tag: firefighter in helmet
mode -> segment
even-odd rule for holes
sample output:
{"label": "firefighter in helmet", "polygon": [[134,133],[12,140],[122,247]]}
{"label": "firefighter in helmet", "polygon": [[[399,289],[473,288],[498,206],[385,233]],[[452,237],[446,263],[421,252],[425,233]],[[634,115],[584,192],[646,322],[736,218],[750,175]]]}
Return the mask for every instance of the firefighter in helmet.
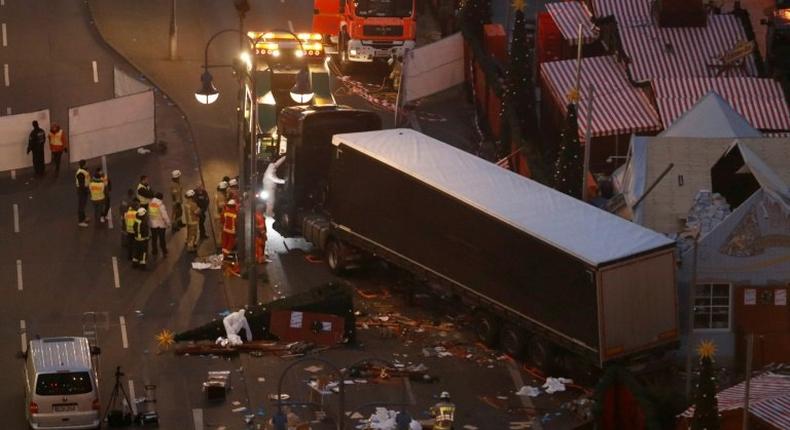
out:
{"label": "firefighter in helmet", "polygon": [[431,412],[434,417],[434,423],[433,430],[452,430],[453,426],[455,406],[450,399],[450,395],[447,391],[443,391],[440,396],[440,401],[431,408]]}

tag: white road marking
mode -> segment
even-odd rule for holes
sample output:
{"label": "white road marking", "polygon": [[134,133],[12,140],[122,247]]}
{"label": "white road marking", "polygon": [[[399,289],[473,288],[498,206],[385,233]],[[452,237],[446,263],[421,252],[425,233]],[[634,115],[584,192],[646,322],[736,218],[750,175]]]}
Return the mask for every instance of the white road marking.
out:
{"label": "white road marking", "polygon": [[10,86],[9,66],[8,64],[4,64],[4,82],[6,87]]}
{"label": "white road marking", "polygon": [[98,73],[97,62],[96,61],[92,61],[93,77],[94,83],[98,83],[99,81]]}
{"label": "white road marking", "polygon": [[122,340],[122,344],[124,349],[128,349],[128,340],[126,328],[126,322],[124,317],[120,315],[119,319],[121,331]]}
{"label": "white road marking", "polygon": [[[111,209],[107,211],[107,218],[108,227],[109,229],[113,229],[112,213]],[[107,174],[108,176],[107,161],[106,156],[102,156],[102,168],[106,176]]]}
{"label": "white road marking", "polygon": [[192,411],[194,427],[195,430],[202,430],[204,429],[203,418],[203,409],[193,409]]}
{"label": "white road marking", "polygon": [[12,113],[12,109],[11,107],[7,107],[6,109],[6,113],[7,115],[11,115]]}
{"label": "white road marking", "polygon": [[5,0],[0,0],[0,6],[5,6]]}
{"label": "white road marking", "polygon": [[20,320],[20,330],[21,346],[21,350],[24,354],[27,350],[27,342],[26,325],[25,320]]}
{"label": "white road marking", "polygon": [[[13,204],[13,208],[14,230],[15,234],[20,232],[19,221],[19,213],[18,206],[17,204]],[[15,179],[15,171],[12,171],[12,179]]]}
{"label": "white road marking", "polygon": [[119,274],[117,257],[113,256],[112,259],[113,270],[114,280],[114,287],[116,288],[120,288]]}
{"label": "white road marking", "polygon": [[[517,390],[519,390],[524,386],[524,382],[520,372],[513,362],[508,362],[507,366],[513,382]],[[528,396],[517,396],[520,400],[524,408],[528,410],[534,410],[534,405],[531,400]],[[533,419],[531,428],[535,430],[542,430],[542,427],[540,419]]]}
{"label": "white road marking", "polygon": [[288,27],[291,32],[295,32],[294,29],[294,28],[293,24],[291,20],[288,20]]}
{"label": "white road marking", "polygon": [[136,399],[134,384],[132,379],[128,379],[128,385],[129,389],[128,392],[131,403],[130,408],[131,406],[133,416],[136,416],[138,413]]}
{"label": "white road marking", "polygon": [[2,35],[2,45],[3,47],[7,47],[7,32],[6,23],[2,23],[1,27]]}
{"label": "white road marking", "polygon": [[16,261],[17,273],[17,278],[18,290],[21,291],[23,290],[23,278],[22,267],[22,263],[21,259]]}

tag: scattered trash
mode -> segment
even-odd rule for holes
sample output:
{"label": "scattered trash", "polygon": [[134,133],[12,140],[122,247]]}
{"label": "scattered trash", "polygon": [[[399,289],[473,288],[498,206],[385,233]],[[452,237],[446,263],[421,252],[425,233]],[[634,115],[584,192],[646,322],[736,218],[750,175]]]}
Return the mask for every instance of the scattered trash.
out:
{"label": "scattered trash", "polygon": [[[279,397],[279,400],[284,400],[282,401],[288,400],[290,399],[290,395],[285,393],[281,393]],[[270,400],[278,400],[278,395],[273,393],[268,396]]]}
{"label": "scattered trash", "polygon": [[561,378],[547,377],[545,382],[542,387],[548,394],[552,394],[556,392],[560,392],[565,391],[566,387],[564,386],[573,382],[571,379]]}
{"label": "scattered trash", "polygon": [[196,270],[220,270],[222,267],[222,255],[211,255],[203,257],[197,257],[192,263],[192,268]]}
{"label": "scattered trash", "polygon": [[143,147],[141,147],[137,149],[137,153],[142,155],[147,154],[151,152],[150,150]]}
{"label": "scattered trash", "polygon": [[230,388],[230,371],[209,371],[207,379],[202,385],[203,391],[205,392],[207,400],[212,401],[220,401],[225,399],[227,392]]}
{"label": "scattered trash", "polygon": [[349,416],[351,417],[349,418],[357,420],[365,418],[359,412],[355,412]]}
{"label": "scattered trash", "polygon": [[541,393],[540,389],[538,387],[528,386],[522,386],[515,394],[519,396],[523,396],[536,397]]}
{"label": "scattered trash", "polygon": [[[369,419],[361,426],[356,428],[380,430],[396,430],[396,419],[398,412],[393,410],[389,410],[385,408],[377,407],[375,413],[371,415]],[[417,421],[412,419],[409,425],[409,430],[422,430],[422,425]]]}
{"label": "scattered trash", "polygon": [[262,383],[265,382],[265,378],[263,377],[259,377],[257,378],[258,382]]}
{"label": "scattered trash", "polygon": [[245,407],[238,407],[233,409],[232,408],[232,412],[236,413],[245,411],[248,409]]}
{"label": "scattered trash", "polygon": [[461,428],[464,430],[478,430],[478,427],[477,427],[473,425],[465,425]]}
{"label": "scattered trash", "polygon": [[312,373],[316,373],[324,369],[322,368],[324,367],[313,365],[303,369],[306,371]]}

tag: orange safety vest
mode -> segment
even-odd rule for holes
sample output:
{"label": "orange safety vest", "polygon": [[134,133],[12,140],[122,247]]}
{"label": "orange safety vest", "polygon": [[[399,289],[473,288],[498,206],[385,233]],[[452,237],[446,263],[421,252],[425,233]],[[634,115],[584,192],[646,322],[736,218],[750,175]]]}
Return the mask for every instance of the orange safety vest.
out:
{"label": "orange safety vest", "polygon": [[93,179],[89,184],[90,195],[92,201],[101,201],[105,199],[105,183],[101,180],[97,180]]}
{"label": "orange safety vest", "polygon": [[65,145],[63,137],[63,130],[61,129],[54,133],[50,131],[49,135],[50,141],[50,148],[51,152],[61,152],[65,149]]}
{"label": "orange safety vest", "polygon": [[223,214],[223,232],[231,234],[236,234],[236,223],[237,213],[235,209],[226,208]]}
{"label": "orange safety vest", "polygon": [[135,233],[134,229],[137,213],[138,212],[131,207],[124,215],[125,224],[127,233]]}
{"label": "orange safety vest", "polygon": [[149,217],[153,219],[156,218],[157,220],[160,216],[160,209],[161,203],[157,203],[152,201],[149,205]]}

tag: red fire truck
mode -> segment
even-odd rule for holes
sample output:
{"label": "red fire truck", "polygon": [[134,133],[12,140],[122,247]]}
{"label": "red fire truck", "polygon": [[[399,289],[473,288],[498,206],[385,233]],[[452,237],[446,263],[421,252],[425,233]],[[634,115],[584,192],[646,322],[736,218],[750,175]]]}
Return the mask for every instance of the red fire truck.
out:
{"label": "red fire truck", "polygon": [[340,67],[346,70],[354,63],[367,63],[379,60],[385,60],[393,55],[403,55],[406,50],[414,48],[416,36],[416,0],[315,0],[314,5],[313,32],[324,35],[325,49],[327,53],[337,53]]}

